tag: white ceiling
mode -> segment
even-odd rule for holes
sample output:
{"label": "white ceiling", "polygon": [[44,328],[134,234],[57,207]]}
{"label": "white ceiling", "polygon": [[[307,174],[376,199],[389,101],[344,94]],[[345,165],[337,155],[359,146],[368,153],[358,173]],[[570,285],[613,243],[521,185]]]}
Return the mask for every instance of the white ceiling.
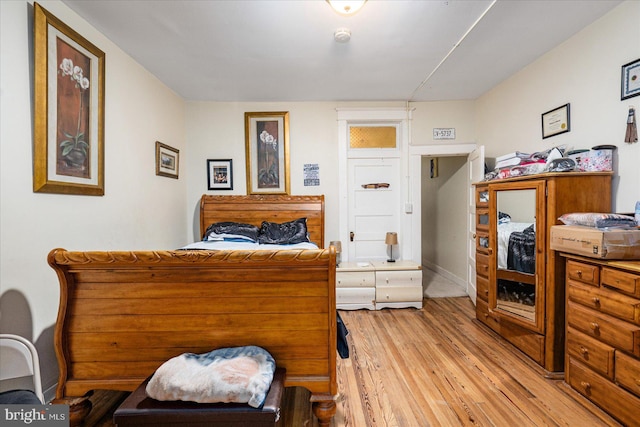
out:
{"label": "white ceiling", "polygon": [[[62,0],[173,90],[187,100],[228,101],[423,101],[475,99],[552,48],[558,45],[618,5],[618,0],[467,0],[463,1],[413,0],[369,0],[355,16],[342,16],[333,11],[325,0],[214,0],[204,1],[132,0]],[[338,44],[332,36],[337,28],[351,29],[351,41]]]}

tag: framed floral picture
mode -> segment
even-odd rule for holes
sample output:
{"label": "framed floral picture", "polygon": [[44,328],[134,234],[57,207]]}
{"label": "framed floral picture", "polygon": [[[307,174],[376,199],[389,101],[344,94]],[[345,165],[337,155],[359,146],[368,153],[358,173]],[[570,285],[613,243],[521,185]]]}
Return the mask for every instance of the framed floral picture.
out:
{"label": "framed floral picture", "polygon": [[247,194],[289,194],[290,190],[289,157],[289,112],[246,112],[245,118],[246,173],[247,177]]}
{"label": "framed floral picture", "polygon": [[233,190],[233,184],[232,161],[231,159],[216,160],[214,159],[207,159],[208,185],[208,190]]}
{"label": "framed floral picture", "polygon": [[179,179],[179,150],[157,141],[156,142],[156,175]]}
{"label": "framed floral picture", "polygon": [[104,195],[104,132],[105,54],[98,48],[35,2],[34,7],[34,111],[33,192],[92,195]]}

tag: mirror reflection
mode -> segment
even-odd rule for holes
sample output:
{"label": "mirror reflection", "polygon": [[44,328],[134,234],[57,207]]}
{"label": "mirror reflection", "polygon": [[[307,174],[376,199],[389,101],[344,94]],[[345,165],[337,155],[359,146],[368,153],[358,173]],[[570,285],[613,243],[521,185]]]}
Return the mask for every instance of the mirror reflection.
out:
{"label": "mirror reflection", "polygon": [[535,310],[536,290],[535,286],[536,242],[535,232],[536,226],[536,191],[531,188],[521,190],[508,190],[496,192],[497,216],[497,289],[497,307],[514,314],[535,321]]}

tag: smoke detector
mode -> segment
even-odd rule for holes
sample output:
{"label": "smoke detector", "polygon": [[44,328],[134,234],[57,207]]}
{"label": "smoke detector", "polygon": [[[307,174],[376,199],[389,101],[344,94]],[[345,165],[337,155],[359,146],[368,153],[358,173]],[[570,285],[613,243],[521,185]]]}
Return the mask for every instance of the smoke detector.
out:
{"label": "smoke detector", "polygon": [[341,43],[345,43],[349,41],[351,37],[351,31],[347,28],[338,28],[334,33],[334,38],[336,42]]}

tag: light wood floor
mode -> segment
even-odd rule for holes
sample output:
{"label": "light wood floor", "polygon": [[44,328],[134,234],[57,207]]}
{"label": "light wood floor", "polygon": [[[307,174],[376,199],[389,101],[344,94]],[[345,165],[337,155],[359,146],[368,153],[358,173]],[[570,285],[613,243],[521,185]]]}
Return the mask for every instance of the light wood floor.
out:
{"label": "light wood floor", "polygon": [[[337,412],[332,427],[399,426],[403,427],[444,426],[620,426],[615,421],[566,385],[562,380],[547,379],[540,368],[491,331],[474,321],[474,307],[468,297],[425,299],[423,309],[387,309],[379,311],[340,311],[342,318],[349,330],[350,359],[338,359],[338,383]],[[283,427],[317,427],[317,422],[311,415],[307,391],[299,388],[287,388],[283,405]],[[111,412],[124,397],[123,393],[101,392],[94,395],[95,408],[86,424],[102,427],[112,427]]]}

